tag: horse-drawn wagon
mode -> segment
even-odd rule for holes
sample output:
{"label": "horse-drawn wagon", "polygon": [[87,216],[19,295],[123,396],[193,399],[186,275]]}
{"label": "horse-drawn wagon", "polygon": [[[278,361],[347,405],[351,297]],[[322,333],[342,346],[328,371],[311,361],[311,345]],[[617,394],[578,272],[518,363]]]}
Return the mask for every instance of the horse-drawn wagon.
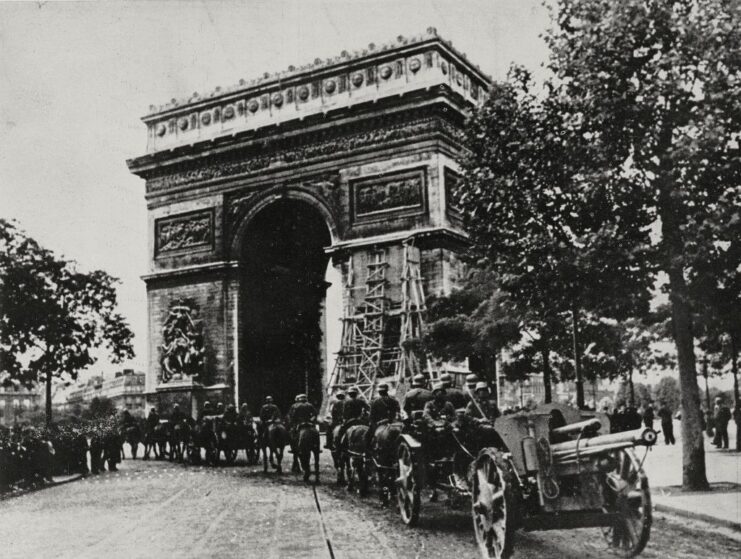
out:
{"label": "horse-drawn wagon", "polygon": [[656,433],[650,429],[600,435],[610,430],[606,418],[558,405],[545,405],[535,410],[502,417],[495,423],[502,444],[483,447],[474,455],[462,447],[457,459],[469,457],[467,468],[468,491],[454,483],[453,473],[461,468],[454,456],[440,456],[436,449],[426,448],[423,437],[415,437],[413,432],[404,433],[398,449],[399,472],[397,492],[402,520],[408,524],[415,524],[420,515],[421,493],[424,487],[446,488],[452,498],[470,494],[475,535],[482,557],[499,559],[512,553],[514,532],[519,529],[538,530],[596,527],[601,528],[607,548],[624,557],[635,556],[643,550],[649,538],[651,523],[651,502],[648,481],[635,450],[637,446],[651,447],[656,440]]}

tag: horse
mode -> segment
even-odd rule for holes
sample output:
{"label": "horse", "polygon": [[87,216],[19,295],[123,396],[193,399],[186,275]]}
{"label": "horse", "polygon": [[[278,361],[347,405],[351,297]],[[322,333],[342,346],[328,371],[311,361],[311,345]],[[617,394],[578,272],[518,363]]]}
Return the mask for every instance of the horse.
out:
{"label": "horse", "polygon": [[355,483],[355,475],[357,474],[359,484],[358,488],[360,496],[364,496],[367,494],[369,482],[369,469],[366,460],[366,456],[367,448],[366,443],[369,426],[362,424],[355,424],[347,428],[342,445],[346,448],[347,460],[349,464],[348,473],[348,491],[353,491]]}
{"label": "horse", "polygon": [[[138,447],[142,437],[141,429],[139,425],[135,423],[131,423],[123,425],[123,438],[124,442],[128,443],[131,449],[131,453],[132,459],[136,459],[138,451]],[[123,455],[123,450],[121,454]]]}
{"label": "horse", "polygon": [[236,441],[235,446],[238,451],[243,449],[248,463],[250,465],[256,464],[259,459],[258,439],[257,435],[258,429],[256,420],[247,418],[240,418],[237,424],[236,431]]}
{"label": "horse", "polygon": [[377,425],[370,451],[376,469],[381,502],[382,506],[388,506],[391,497],[395,489],[395,481],[398,476],[398,446],[403,427],[402,422],[390,422],[383,420]]}
{"label": "horse", "polygon": [[224,416],[215,416],[215,430],[217,437],[217,460],[221,452],[223,452],[227,464],[230,465],[235,462],[238,451],[238,428],[236,422],[225,421]]}
{"label": "horse", "polygon": [[309,482],[311,473],[311,456],[313,453],[314,461],[315,484],[319,484],[319,463],[320,443],[320,435],[318,430],[314,424],[306,422],[299,425],[296,446],[296,450],[301,468],[303,471],[303,478],[304,482]]}
{"label": "horse", "polygon": [[331,451],[334,466],[337,473],[337,478],[336,483],[341,486],[346,483],[346,471],[348,479],[350,474],[350,466],[345,444],[340,439],[340,433],[342,428],[342,424],[338,424],[333,429],[332,435],[333,437],[333,445]]}
{"label": "horse", "polygon": [[183,462],[187,445],[188,445],[191,439],[191,421],[186,417],[175,423],[172,427],[170,435],[170,460],[176,460]]}
{"label": "horse", "polygon": [[[269,452],[269,460],[271,465],[278,473],[282,473],[282,462],[284,449],[290,442],[290,438],[287,428],[278,420],[273,420],[263,427],[261,439],[261,446],[263,453],[263,458],[264,472],[268,472],[268,450]],[[274,463],[274,455],[278,463]]]}
{"label": "horse", "polygon": [[167,447],[170,436],[170,423],[166,420],[161,420],[152,429],[148,429],[144,441],[145,446],[144,453],[144,459],[149,459],[149,450],[153,450],[155,459],[160,459],[168,456]]}
{"label": "horse", "polygon": [[201,462],[201,448],[205,450],[206,462],[217,466],[219,461],[218,440],[215,430],[214,419],[212,416],[204,416],[202,420],[194,425],[191,431],[191,442],[189,450],[189,457],[192,463],[196,464]]}

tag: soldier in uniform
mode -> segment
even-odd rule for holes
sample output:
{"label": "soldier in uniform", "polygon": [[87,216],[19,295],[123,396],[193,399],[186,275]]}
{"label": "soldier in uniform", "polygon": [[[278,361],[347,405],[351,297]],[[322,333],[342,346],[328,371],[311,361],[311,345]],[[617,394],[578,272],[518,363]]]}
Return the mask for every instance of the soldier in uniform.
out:
{"label": "soldier in uniform", "polygon": [[470,402],[466,408],[465,415],[466,420],[473,428],[475,438],[474,442],[477,450],[486,446],[494,446],[501,449],[505,446],[500,436],[494,429],[494,425],[495,421],[501,414],[496,402],[492,400],[488,386],[485,382],[480,382],[476,384],[475,399]]}
{"label": "soldier in uniform", "polygon": [[330,410],[330,423],[327,432],[327,436],[325,448],[332,449],[334,444],[333,435],[335,428],[343,423],[343,408],[345,397],[344,392],[340,390],[335,395],[335,400],[332,404]]}
{"label": "soldier in uniform", "polygon": [[186,415],[180,408],[179,404],[175,403],[173,409],[171,416],[171,422],[173,426],[180,424],[187,419]]}
{"label": "soldier in uniform", "polygon": [[159,423],[160,418],[156,408],[152,407],[150,411],[146,421],[149,432],[151,433],[154,429]]}
{"label": "soldier in uniform", "polygon": [[252,422],[252,415],[250,411],[249,407],[247,403],[243,403],[240,407],[239,416],[239,421],[242,425],[246,425],[251,426]]}
{"label": "soldier in uniform", "polygon": [[267,424],[273,421],[281,418],[281,412],[277,405],[274,404],[272,396],[266,396],[264,405],[261,408],[259,414],[259,418],[263,426],[267,426]]}
{"label": "soldier in uniform", "polygon": [[218,415],[223,415],[225,410],[224,408],[224,404],[222,402],[218,402],[216,406],[216,409],[215,414]]}
{"label": "soldier in uniform", "polygon": [[308,400],[306,394],[300,394],[296,396],[295,402],[289,411],[288,418],[289,427],[291,434],[292,444],[294,455],[296,452],[296,448],[298,440],[298,435],[299,427],[305,423],[312,423],[316,420],[317,414],[317,410]]}
{"label": "soldier in uniform", "polygon": [[464,393],[459,389],[453,385],[453,378],[449,373],[445,373],[440,376],[440,381],[442,382],[446,392],[446,400],[451,403],[456,410],[465,408],[468,402],[468,401]]}
{"label": "soldier in uniform", "polygon": [[366,435],[366,448],[370,450],[372,440],[378,425],[385,421],[390,422],[395,421],[400,413],[400,406],[397,400],[393,397],[389,395],[389,386],[385,383],[381,383],[378,387],[379,396],[373,400],[370,406],[370,415],[369,428]]}
{"label": "soldier in uniform", "polygon": [[360,391],[356,386],[352,386],[347,390],[348,398],[343,402],[342,409],[342,414],[343,422],[337,436],[338,438],[335,444],[341,442],[346,431],[349,427],[360,423],[364,415],[369,412],[369,407],[366,401],[358,397]]}
{"label": "soldier in uniform", "polygon": [[233,404],[229,404],[226,409],[223,416],[223,421],[226,423],[236,423],[238,416],[235,405]]}
{"label": "soldier in uniform", "polygon": [[[429,442],[430,448],[435,450],[438,456],[449,456],[453,448],[453,442],[451,434],[453,425],[457,418],[455,409],[446,397],[446,391],[442,382],[438,381],[433,384],[433,398],[425,404],[423,416],[430,431],[431,438]],[[433,469],[430,473],[430,485],[434,488],[430,496],[432,502],[437,501],[436,478],[436,473]],[[459,481],[456,473],[456,484]]]}
{"label": "soldier in uniform", "polygon": [[204,418],[208,416],[214,415],[214,411],[212,405],[210,401],[206,401],[204,404],[203,408],[198,418],[198,422],[200,423],[203,419]]}
{"label": "soldier in uniform", "polygon": [[424,387],[425,381],[425,377],[421,374],[415,376],[412,381],[412,388],[406,393],[403,405],[403,409],[407,417],[411,417],[413,411],[423,411],[426,403],[432,400],[432,393]]}

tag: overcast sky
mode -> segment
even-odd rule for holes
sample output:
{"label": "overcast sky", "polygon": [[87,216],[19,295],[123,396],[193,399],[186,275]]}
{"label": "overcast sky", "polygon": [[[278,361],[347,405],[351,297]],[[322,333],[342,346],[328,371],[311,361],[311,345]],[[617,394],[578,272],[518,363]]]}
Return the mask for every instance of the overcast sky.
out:
{"label": "overcast sky", "polygon": [[140,119],[151,105],[209,90],[295,65],[389,41],[399,35],[417,35],[432,25],[490,75],[501,76],[512,61],[536,68],[545,58],[545,48],[539,37],[548,20],[540,0],[319,2],[214,2],[209,2],[25,3],[0,2],[0,216],[15,219],[42,244],[78,262],[82,269],[103,269],[121,279],[120,306],[135,331],[137,358],[133,364],[144,371],[146,360],[146,289],[140,277],[148,268],[144,181],[128,173],[124,160],[144,153],[146,134]]}

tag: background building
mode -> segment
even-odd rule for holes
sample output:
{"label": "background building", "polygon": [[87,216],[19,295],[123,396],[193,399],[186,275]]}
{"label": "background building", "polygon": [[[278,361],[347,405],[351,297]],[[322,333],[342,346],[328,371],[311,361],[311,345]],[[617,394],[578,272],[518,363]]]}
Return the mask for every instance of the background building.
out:
{"label": "background building", "polygon": [[132,369],[127,369],[115,373],[115,377],[106,379],[101,374],[90,378],[69,390],[66,402],[67,409],[74,413],[80,413],[95,398],[109,398],[117,409],[126,409],[135,414],[143,414],[145,402],[144,392],[145,380],[145,373],[137,372]]}
{"label": "background building", "polygon": [[18,421],[23,421],[32,412],[39,410],[41,403],[41,394],[36,390],[31,390],[21,386],[16,386],[4,387],[0,386],[0,425],[11,425]]}

